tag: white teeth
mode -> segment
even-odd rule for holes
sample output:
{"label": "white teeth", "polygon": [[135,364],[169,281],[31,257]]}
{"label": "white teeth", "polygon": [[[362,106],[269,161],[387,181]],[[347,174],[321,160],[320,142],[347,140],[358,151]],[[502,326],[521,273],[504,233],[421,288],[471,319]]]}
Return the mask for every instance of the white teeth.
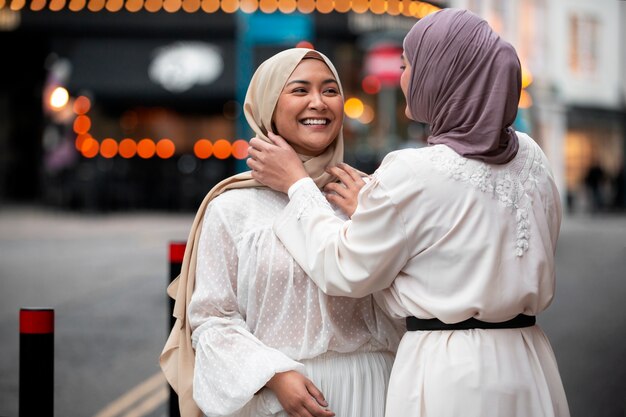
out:
{"label": "white teeth", "polygon": [[327,120],[325,119],[306,119],[302,121],[303,124],[308,125],[325,125],[327,124]]}

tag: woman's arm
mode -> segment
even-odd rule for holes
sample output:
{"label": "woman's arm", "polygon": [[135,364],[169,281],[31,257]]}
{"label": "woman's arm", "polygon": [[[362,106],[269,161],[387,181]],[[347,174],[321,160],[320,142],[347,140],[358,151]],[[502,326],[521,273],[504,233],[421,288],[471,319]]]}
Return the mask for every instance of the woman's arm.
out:
{"label": "woman's arm", "polygon": [[[363,187],[359,194],[358,205],[351,219],[346,222],[337,217],[319,189],[307,176],[296,154],[283,139],[271,134],[272,144],[253,138],[248,165],[253,170],[252,177],[277,191],[290,191],[290,203],[274,223],[274,231],[297,262],[326,294],[360,297],[388,287],[408,261],[409,255],[404,220],[390,194],[378,180],[374,179]],[[295,191],[288,189],[298,181]]]}

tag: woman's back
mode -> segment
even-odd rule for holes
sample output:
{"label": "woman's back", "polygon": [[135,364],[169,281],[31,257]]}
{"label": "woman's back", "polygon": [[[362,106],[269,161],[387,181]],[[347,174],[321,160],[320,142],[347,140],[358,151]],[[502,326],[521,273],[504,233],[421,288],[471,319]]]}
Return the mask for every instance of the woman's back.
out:
{"label": "woman's back", "polygon": [[[401,151],[390,155],[375,175],[397,207],[407,232],[407,245],[410,249],[409,260],[385,297],[393,313],[399,316],[436,317],[445,322],[457,322],[473,317],[484,321],[499,322],[508,320],[519,314],[536,315],[548,306],[554,294],[554,255],[561,219],[560,199],[544,155],[533,139],[519,132],[520,149],[514,160],[502,165],[492,165],[462,157],[445,145]],[[394,302],[395,293],[410,299],[419,294],[415,302],[403,307]]]}

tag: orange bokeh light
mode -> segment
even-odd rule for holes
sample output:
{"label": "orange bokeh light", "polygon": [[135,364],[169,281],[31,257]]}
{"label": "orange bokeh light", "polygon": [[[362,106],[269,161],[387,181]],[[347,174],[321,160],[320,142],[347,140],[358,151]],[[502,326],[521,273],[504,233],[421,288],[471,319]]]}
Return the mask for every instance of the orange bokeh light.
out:
{"label": "orange bokeh light", "polygon": [[199,139],[194,145],[194,153],[197,158],[202,159],[207,159],[212,155],[213,151],[213,146],[211,142],[207,139]]}
{"label": "orange bokeh light", "polygon": [[296,10],[297,4],[296,5],[296,0],[279,0],[278,4],[278,8],[280,12],[288,14],[288,13],[292,13]]}
{"label": "orange bokeh light", "polygon": [[78,115],[83,115],[87,113],[90,109],[91,105],[90,99],[84,96],[80,96],[75,99],[75,100],[73,104],[73,108],[74,112]]}
{"label": "orange bokeh light", "polygon": [[240,3],[240,10],[243,12],[248,13],[252,13],[259,9],[259,2],[256,0],[241,0]]}
{"label": "orange bokeh light", "polygon": [[260,0],[259,3],[259,9],[264,13],[270,14],[271,13],[275,12],[278,8],[278,1],[276,0]]}
{"label": "orange bokeh light", "polygon": [[316,7],[317,11],[323,14],[326,14],[332,12],[334,8],[334,1],[332,0],[317,0],[316,3]]}
{"label": "orange bokeh light", "polygon": [[222,0],[221,3],[221,8],[223,12],[228,13],[233,13],[237,11],[239,7],[239,1],[237,0]]}
{"label": "orange bokeh light", "polygon": [[117,155],[118,149],[118,144],[114,139],[110,138],[106,138],[101,142],[100,147],[100,155],[107,159],[112,158]]}
{"label": "orange bokeh light", "polygon": [[352,3],[352,10],[353,12],[361,14],[367,12],[369,8],[369,1],[367,0],[353,0]]}
{"label": "orange bokeh light", "polygon": [[175,152],[175,145],[172,140],[165,138],[158,141],[156,145],[156,153],[160,158],[165,159],[171,158]]}
{"label": "orange bokeh light", "polygon": [[148,138],[144,138],[138,142],[137,147],[137,153],[141,158],[146,159],[150,158],[154,156],[156,151],[156,146],[153,140]]}
{"label": "orange bokeh light", "polygon": [[81,115],[77,116],[74,122],[73,128],[75,133],[80,134],[85,134],[90,130],[91,126],[91,120],[88,116],[84,115]]}
{"label": "orange bokeh light", "polygon": [[521,90],[520,99],[518,105],[519,108],[526,109],[531,107],[533,103],[533,101],[531,95],[524,89]]}
{"label": "orange bokeh light", "polygon": [[90,137],[86,138],[83,142],[80,150],[82,155],[87,158],[91,158],[95,157],[98,153],[99,149],[99,145],[97,141]]}
{"label": "orange bokeh light", "polygon": [[119,145],[119,149],[118,150],[120,155],[124,158],[132,158],[137,152],[137,145],[135,141],[129,138],[126,138],[121,141]]}
{"label": "orange bokeh light", "polygon": [[124,4],[123,5],[123,0],[108,0],[106,5],[106,9],[110,12],[117,12],[121,10],[123,8]]}
{"label": "orange bokeh light", "polygon": [[82,145],[86,139],[92,137],[88,134],[78,134],[75,141],[75,146],[76,150],[81,151],[82,147]]}
{"label": "orange bokeh light", "polygon": [[388,0],[387,5],[387,14],[394,16],[399,14],[401,5],[400,4],[400,0]]}
{"label": "orange bokeh light", "polygon": [[351,6],[351,1],[349,0],[336,0],[334,3],[335,7],[334,5],[336,11],[341,13],[345,13],[349,11]]}
{"label": "orange bokeh light", "polygon": [[232,155],[237,159],[246,159],[248,156],[248,151],[249,145],[247,141],[242,139],[240,139],[235,141],[232,145]]}
{"label": "orange bokeh light", "polygon": [[[44,0],[33,0],[30,6],[31,10],[35,11],[39,11],[46,7],[46,1]],[[0,1],[0,8],[4,7],[4,1]]]}
{"label": "orange bokeh light", "polygon": [[219,0],[202,0],[201,6],[203,11],[207,13],[213,13],[220,9],[220,4]]}
{"label": "orange bokeh light", "polygon": [[297,9],[299,12],[307,14],[312,12],[315,11],[315,0],[298,0],[297,3]]}
{"label": "orange bokeh light", "polygon": [[218,139],[213,145],[213,153],[216,158],[221,159],[225,159],[231,156],[232,150],[232,146],[230,142],[224,139]]}

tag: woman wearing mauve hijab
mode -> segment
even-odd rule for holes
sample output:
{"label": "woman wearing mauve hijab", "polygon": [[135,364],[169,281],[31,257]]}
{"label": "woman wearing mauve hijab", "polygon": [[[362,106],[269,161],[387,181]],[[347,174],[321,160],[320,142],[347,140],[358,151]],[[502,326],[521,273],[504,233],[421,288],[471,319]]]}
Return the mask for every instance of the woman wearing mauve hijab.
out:
{"label": "woman wearing mauve hijab", "polygon": [[346,221],[335,216],[327,207],[327,201],[303,171],[301,165],[279,135],[269,135],[273,143],[251,140],[249,165],[254,179],[289,195],[290,202],[274,223],[274,231],[297,261],[326,294],[356,297],[372,294],[392,316],[406,320],[407,331],[399,345],[387,395],[386,417],[569,417],[569,409],[551,344],[534,318],[549,306],[555,294],[555,253],[561,219],[561,202],[548,162],[540,147],[527,135],[513,130],[521,86],[520,63],[513,47],[498,37],[483,19],[465,10],[445,9],[419,20],[404,39],[402,89],[407,99],[406,116],[429,125],[432,133],[425,148],[398,150],[387,155],[367,185],[345,164],[328,170],[340,178],[342,183],[328,185],[328,200],[335,202],[352,218]]}
{"label": "woman wearing mauve hijab", "polygon": [[[335,297],[324,294],[289,255],[272,230],[273,221],[288,202],[287,197],[258,183],[247,172],[227,179],[211,190],[201,205],[191,230],[179,279],[170,290],[177,300],[174,313],[178,320],[161,355],[161,365],[168,380],[178,392],[182,416],[277,417],[379,417],[383,415],[386,390],[395,351],[404,330],[401,321],[386,316],[370,295],[360,298]],[[277,132],[287,139],[317,188],[337,179],[324,170],[343,159],[343,94],[336,70],[327,57],[317,51],[295,48],[280,52],[262,63],[252,77],[244,104],[245,118],[258,136],[265,138],[269,132]]]}

